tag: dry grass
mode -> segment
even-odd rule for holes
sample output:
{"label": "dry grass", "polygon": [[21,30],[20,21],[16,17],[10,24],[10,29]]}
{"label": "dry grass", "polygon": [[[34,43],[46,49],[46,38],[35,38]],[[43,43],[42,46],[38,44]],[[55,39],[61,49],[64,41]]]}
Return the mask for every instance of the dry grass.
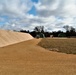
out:
{"label": "dry grass", "polygon": [[40,45],[42,47],[52,51],[56,51],[65,53],[70,54],[76,54],[76,38],[44,38],[46,39],[42,39],[42,41],[37,45]]}

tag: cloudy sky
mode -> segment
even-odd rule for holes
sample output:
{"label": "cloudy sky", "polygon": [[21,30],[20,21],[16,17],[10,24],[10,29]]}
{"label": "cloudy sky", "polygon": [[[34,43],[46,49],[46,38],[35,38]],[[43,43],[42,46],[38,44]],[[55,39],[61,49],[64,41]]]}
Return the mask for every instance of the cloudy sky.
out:
{"label": "cloudy sky", "polygon": [[30,31],[34,29],[35,26],[44,26],[45,28],[45,30],[50,31],[56,31],[61,30],[66,31],[63,28],[64,25],[67,25],[72,26],[76,28],[76,0],[0,0],[0,29],[16,30],[20,30],[22,29],[26,30],[30,30]]}

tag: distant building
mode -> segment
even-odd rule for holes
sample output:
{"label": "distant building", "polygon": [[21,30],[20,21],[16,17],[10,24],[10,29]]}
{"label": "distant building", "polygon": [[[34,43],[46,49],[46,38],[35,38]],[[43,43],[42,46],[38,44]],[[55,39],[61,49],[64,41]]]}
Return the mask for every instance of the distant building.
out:
{"label": "distant building", "polygon": [[50,35],[51,38],[53,38],[53,35]]}

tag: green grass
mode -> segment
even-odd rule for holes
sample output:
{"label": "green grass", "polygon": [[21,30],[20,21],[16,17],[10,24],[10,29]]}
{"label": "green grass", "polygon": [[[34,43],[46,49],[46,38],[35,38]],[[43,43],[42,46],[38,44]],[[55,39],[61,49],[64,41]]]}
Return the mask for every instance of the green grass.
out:
{"label": "green grass", "polygon": [[42,39],[40,43],[38,45],[42,47],[51,51],[55,51],[69,54],[76,54],[76,38],[46,38]]}

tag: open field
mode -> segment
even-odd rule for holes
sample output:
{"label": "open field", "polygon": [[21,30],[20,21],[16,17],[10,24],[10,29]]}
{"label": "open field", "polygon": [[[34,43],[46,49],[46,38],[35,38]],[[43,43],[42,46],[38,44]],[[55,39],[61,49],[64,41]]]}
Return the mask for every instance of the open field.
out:
{"label": "open field", "polygon": [[[67,39],[64,39],[63,38],[64,41],[62,41],[62,39],[38,39],[34,39],[31,35],[27,34],[23,34],[14,32],[1,31],[0,40],[0,47],[1,45],[0,50],[0,75],[76,75],[76,55],[70,54],[69,55],[64,53],[61,53],[50,51],[46,49],[39,46],[38,43],[41,42],[43,44],[45,41],[45,46],[50,45],[50,43],[46,41],[48,41],[52,42],[52,44],[58,43],[57,44],[58,46],[56,47],[60,46],[58,44],[63,42],[64,45],[65,45],[65,48],[70,42],[70,40],[72,40],[70,46],[75,46],[76,40],[74,39],[69,39],[67,40],[69,41],[66,41]],[[67,42],[67,44],[64,44],[64,42],[66,42]],[[17,39],[18,37],[19,35],[19,39]],[[75,49],[76,47],[72,47]],[[9,42],[10,40],[11,44]],[[54,46],[56,46],[55,44]],[[27,40],[29,41],[26,41]]]}
{"label": "open field", "polygon": [[40,46],[51,51],[64,52],[62,53],[72,54],[76,54],[76,38],[44,38],[46,39],[42,39],[40,43],[37,45],[41,45]]}
{"label": "open field", "polygon": [[16,44],[15,44],[8,46],[0,48],[0,75],[76,75],[76,56],[74,55],[69,54],[69,55],[67,54],[54,52],[47,50],[46,50],[43,48],[37,45],[41,40],[42,39],[34,39],[32,40],[31,40],[23,42]]}

